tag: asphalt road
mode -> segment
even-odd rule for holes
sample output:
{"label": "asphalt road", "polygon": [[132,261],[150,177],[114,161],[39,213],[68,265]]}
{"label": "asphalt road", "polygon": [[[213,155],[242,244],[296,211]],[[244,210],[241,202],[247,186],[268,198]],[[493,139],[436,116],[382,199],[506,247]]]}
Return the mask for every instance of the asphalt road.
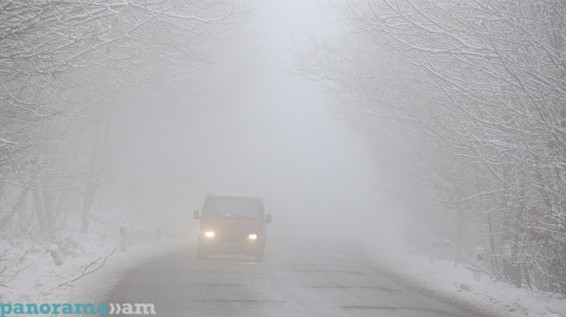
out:
{"label": "asphalt road", "polygon": [[268,243],[265,262],[257,264],[246,258],[222,256],[203,261],[196,260],[196,250],[191,248],[149,261],[126,273],[118,285],[109,295],[108,303],[154,303],[158,316],[320,316],[402,316],[437,317],[455,316],[480,317],[458,307],[410,289],[379,272],[353,244],[322,241],[284,241],[271,239]]}

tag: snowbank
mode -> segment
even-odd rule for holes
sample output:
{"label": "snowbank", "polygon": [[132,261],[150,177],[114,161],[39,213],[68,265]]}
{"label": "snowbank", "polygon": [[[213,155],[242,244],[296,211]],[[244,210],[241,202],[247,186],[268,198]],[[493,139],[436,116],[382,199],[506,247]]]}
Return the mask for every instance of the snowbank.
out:
{"label": "snowbank", "polygon": [[[4,303],[61,302],[68,301],[72,302],[79,298],[89,302],[102,299],[105,293],[110,290],[126,271],[145,259],[161,255],[183,246],[186,242],[174,237],[163,237],[160,232],[154,233],[153,229],[141,228],[131,231],[126,253],[120,251],[119,228],[99,224],[93,226],[92,234],[82,234],[70,231],[59,232],[51,243],[22,239],[0,240],[0,272],[4,267],[8,268],[0,276],[0,302]],[[58,266],[51,253],[55,250],[61,254],[62,264]],[[92,274],[82,275],[92,270]],[[105,264],[101,265],[106,257]]]}
{"label": "snowbank", "polygon": [[562,295],[531,291],[517,288],[512,285],[501,282],[492,281],[486,274],[481,274],[479,281],[474,279],[473,272],[464,265],[455,266],[454,262],[439,261],[430,262],[428,257],[403,253],[399,251],[378,247],[368,247],[366,251],[371,258],[372,262],[379,266],[382,270],[399,279],[403,280],[407,285],[420,289],[435,296],[454,302],[483,314],[500,317],[522,317],[526,316],[535,317],[566,317],[566,297]]}

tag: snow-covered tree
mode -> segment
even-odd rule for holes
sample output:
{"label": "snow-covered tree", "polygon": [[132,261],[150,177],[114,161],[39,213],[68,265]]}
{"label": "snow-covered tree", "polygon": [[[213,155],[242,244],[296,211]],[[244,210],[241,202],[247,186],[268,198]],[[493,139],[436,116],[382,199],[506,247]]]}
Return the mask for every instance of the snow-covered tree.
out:
{"label": "snow-covered tree", "polygon": [[240,4],[231,0],[221,1],[202,0],[196,1],[115,1],[111,0],[75,1],[3,1],[0,6],[0,194],[4,198],[0,213],[0,227],[15,225],[14,215],[31,203],[38,227],[45,233],[51,230],[67,205],[82,209],[82,232],[88,232],[91,206],[95,200],[98,187],[108,179],[108,173],[116,164],[121,150],[135,134],[135,126],[171,105],[160,104],[168,93],[182,89],[197,99],[204,89],[210,89],[219,77],[214,71],[222,63],[216,51],[226,32],[233,32],[236,21],[241,14]]}
{"label": "snow-covered tree", "polygon": [[516,276],[511,278],[530,287],[566,292],[566,92],[566,5],[559,1],[477,1],[473,2],[433,0],[378,0],[374,1],[350,1],[341,9],[351,22],[353,32],[337,45],[319,45],[303,65],[308,76],[333,80],[331,87],[354,97],[356,110],[378,117],[381,123],[394,128],[399,135],[395,138],[417,158],[421,172],[437,190],[441,200],[459,212],[472,213],[477,234],[483,232],[491,249],[495,274],[509,275],[512,270]]}

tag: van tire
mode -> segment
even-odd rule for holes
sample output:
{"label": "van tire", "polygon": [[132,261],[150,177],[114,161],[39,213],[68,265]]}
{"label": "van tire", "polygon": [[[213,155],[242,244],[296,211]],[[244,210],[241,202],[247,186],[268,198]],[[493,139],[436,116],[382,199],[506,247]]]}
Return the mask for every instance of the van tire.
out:
{"label": "van tire", "polygon": [[208,256],[208,255],[205,251],[200,248],[198,248],[197,254],[197,258],[200,260],[206,260]]}
{"label": "van tire", "polygon": [[263,250],[258,251],[255,256],[254,258],[254,262],[259,263],[263,261],[264,259],[264,250],[262,249]]}

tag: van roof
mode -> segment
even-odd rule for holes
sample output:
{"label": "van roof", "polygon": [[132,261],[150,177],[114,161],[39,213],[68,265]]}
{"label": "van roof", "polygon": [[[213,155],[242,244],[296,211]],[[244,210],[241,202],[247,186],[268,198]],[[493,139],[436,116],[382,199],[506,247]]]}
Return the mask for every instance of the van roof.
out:
{"label": "van roof", "polygon": [[207,198],[227,198],[234,199],[249,200],[253,200],[262,201],[261,197],[253,195],[244,194],[230,193],[213,193],[207,195]]}

